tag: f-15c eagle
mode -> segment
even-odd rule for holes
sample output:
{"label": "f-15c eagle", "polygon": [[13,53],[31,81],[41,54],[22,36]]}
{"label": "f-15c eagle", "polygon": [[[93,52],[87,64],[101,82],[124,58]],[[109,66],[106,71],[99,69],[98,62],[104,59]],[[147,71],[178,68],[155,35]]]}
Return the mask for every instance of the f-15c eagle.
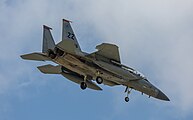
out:
{"label": "f-15c eagle", "polygon": [[62,36],[62,41],[57,44],[56,45],[54,41],[50,30],[53,28],[43,25],[43,41],[42,52],[36,52],[28,54],[22,55],[21,54],[21,58],[28,60],[43,61],[51,61],[59,65],[55,66],[49,64],[37,67],[42,73],[49,74],[61,74],[66,78],[78,84],[80,84],[80,88],[83,90],[87,88],[87,87],[91,89],[98,90],[103,90],[96,84],[104,84],[110,86],[122,85],[126,87],[125,92],[127,93],[124,101],[128,102],[129,98],[128,96],[132,89],[139,91],[155,98],[162,100],[169,101],[169,99],[164,93],[149,82],[146,77],[145,77],[133,68],[125,66],[121,62],[118,48],[115,44],[103,43],[97,46],[96,47],[97,51],[89,54],[82,51],[79,45],[76,37],[71,26],[70,21],[63,19]]}

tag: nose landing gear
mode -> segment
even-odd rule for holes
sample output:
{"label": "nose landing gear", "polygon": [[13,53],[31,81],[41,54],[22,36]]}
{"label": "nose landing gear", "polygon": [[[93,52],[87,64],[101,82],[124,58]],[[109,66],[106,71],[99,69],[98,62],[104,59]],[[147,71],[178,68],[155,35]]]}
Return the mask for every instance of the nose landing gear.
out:
{"label": "nose landing gear", "polygon": [[125,97],[125,101],[128,102],[129,102],[129,97]]}
{"label": "nose landing gear", "polygon": [[128,96],[131,92],[132,89],[129,90],[128,87],[128,85],[125,90],[126,93],[127,91],[127,94],[125,98],[125,101],[128,102],[129,102],[129,97]]}

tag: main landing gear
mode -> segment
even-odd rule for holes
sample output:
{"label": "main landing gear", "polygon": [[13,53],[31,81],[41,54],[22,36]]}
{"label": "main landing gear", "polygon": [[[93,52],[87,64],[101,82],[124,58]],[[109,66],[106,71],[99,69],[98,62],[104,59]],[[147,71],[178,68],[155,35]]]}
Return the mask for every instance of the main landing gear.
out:
{"label": "main landing gear", "polygon": [[97,73],[96,81],[98,84],[102,84],[103,82],[103,78],[98,75],[103,74],[103,73],[98,70],[97,70],[96,74]]}
{"label": "main landing gear", "polygon": [[[80,87],[83,91],[84,90],[87,88],[86,80],[87,82],[87,76],[85,76],[84,79],[84,81],[80,83]],[[98,84],[102,84],[103,82],[103,78],[102,77],[98,77],[97,76],[96,81]],[[89,77],[89,76],[88,75],[88,77]]]}
{"label": "main landing gear", "polygon": [[87,84],[85,82],[81,82],[80,86],[82,90],[85,90],[87,88]]}
{"label": "main landing gear", "polygon": [[98,77],[97,76],[96,81],[98,84],[102,84],[103,82],[103,81],[102,77]]}
{"label": "main landing gear", "polygon": [[87,75],[86,77],[85,75],[84,80],[85,81],[81,82],[80,87],[83,91],[84,90],[87,88],[86,79],[87,81]]}
{"label": "main landing gear", "polygon": [[125,90],[126,93],[127,91],[127,94],[125,98],[125,101],[128,102],[129,102],[129,99],[128,95],[130,94],[132,89],[129,90],[128,85]]}

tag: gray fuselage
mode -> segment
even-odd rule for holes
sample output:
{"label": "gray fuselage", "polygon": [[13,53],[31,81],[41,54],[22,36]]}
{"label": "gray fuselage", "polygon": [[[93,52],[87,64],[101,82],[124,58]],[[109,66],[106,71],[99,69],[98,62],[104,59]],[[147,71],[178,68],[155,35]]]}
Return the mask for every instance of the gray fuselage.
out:
{"label": "gray fuselage", "polygon": [[79,56],[66,53],[62,56],[58,56],[54,59],[52,61],[80,75],[85,76],[89,76],[94,80],[98,77],[99,77],[103,78],[105,82],[111,84],[112,86],[117,85],[123,85],[128,87],[139,91],[148,95],[159,99],[166,100],[168,99],[160,90],[150,83],[147,79],[134,71],[122,68],[122,67],[112,64],[107,63],[102,61],[98,61],[93,59],[86,58],[85,56]]}

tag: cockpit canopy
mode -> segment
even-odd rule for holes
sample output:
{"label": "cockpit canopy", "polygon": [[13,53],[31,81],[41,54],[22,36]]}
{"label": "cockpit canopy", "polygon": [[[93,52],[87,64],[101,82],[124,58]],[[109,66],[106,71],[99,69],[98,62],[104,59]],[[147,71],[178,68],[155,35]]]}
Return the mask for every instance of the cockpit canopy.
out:
{"label": "cockpit canopy", "polygon": [[128,71],[128,72],[143,78],[146,79],[144,75],[140,72],[132,68],[126,66],[122,66],[122,68]]}

